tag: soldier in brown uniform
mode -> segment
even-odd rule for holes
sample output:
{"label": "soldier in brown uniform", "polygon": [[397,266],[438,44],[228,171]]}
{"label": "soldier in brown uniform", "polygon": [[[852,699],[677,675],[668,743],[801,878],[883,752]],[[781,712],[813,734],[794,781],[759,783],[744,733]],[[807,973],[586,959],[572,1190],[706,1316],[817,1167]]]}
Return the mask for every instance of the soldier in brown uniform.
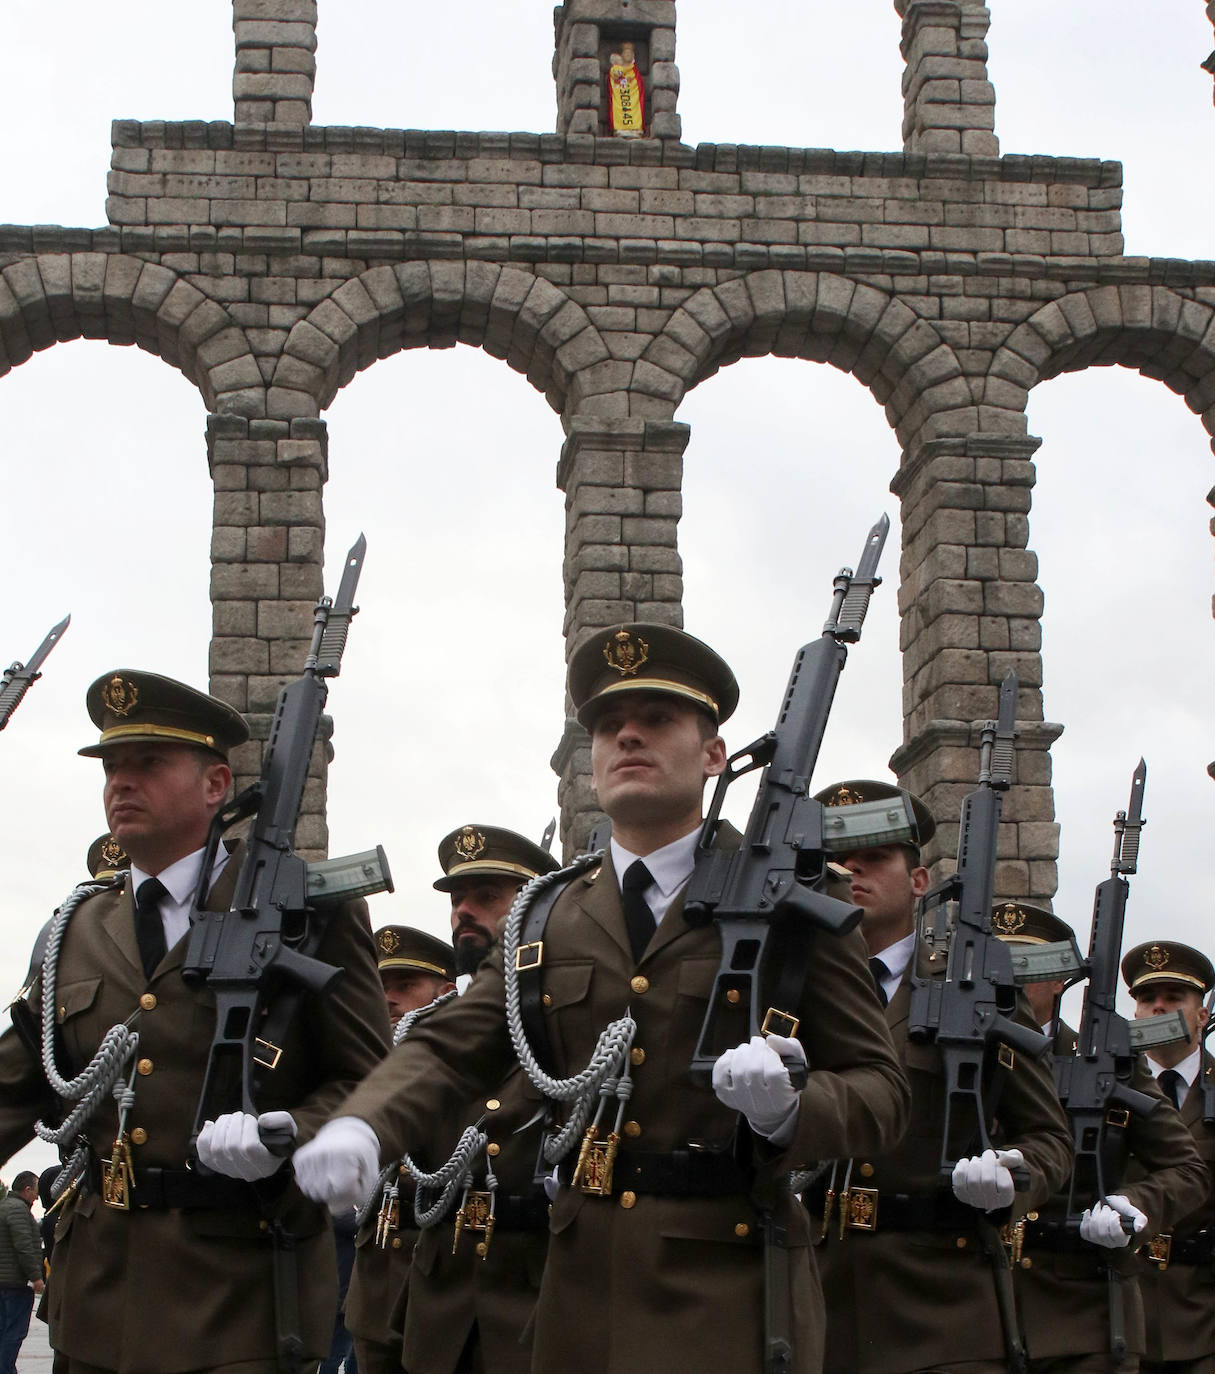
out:
{"label": "soldier in brown uniform", "polygon": [[[914,816],[892,842],[873,844],[838,858],[850,874],[851,899],[864,910],[862,927],[889,1026],[912,1087],[911,1124],[898,1146],[841,1157],[807,1197],[820,1245],[818,1253],[828,1314],[826,1369],[830,1374],[908,1374],[912,1371],[951,1369],[968,1374],[1005,1374],[1007,1362],[996,1283],[977,1220],[985,1214],[998,1223],[1044,1202],[1067,1178],[1071,1157],[1070,1135],[1048,1068],[1019,1053],[1004,1079],[992,1135],[1000,1150],[972,1157],[971,1123],[956,1119],[947,1157],[958,1160],[951,1187],[940,1180],[945,1083],[939,1050],[908,1039],[916,903],[929,887],[929,874],[919,861],[919,848],[935,831],[934,819],[920,800],[886,783],[855,779],[816,794],[828,806],[906,797]],[[1017,1192],[1010,1170],[1023,1161],[1029,1188]]]}
{"label": "soldier in brown uniform", "polygon": [[[355,1240],[355,1260],[345,1301],[345,1326],[353,1337],[356,1361],[363,1374],[396,1374],[402,1363],[403,1326],[413,1252],[419,1234],[412,1220],[412,1188],[403,1165],[398,1165],[394,1181],[396,1209],[380,1187],[364,1203]],[[390,1020],[395,1031],[403,1016],[426,1006],[444,993],[455,990],[455,967],[452,948],[426,932],[406,926],[388,925],[374,932],[378,966]]]}
{"label": "soldier in brown uniform", "polygon": [[[1067,1227],[1068,1192],[1066,1188],[1019,1222],[1013,1239],[1017,1300],[1033,1374],[1058,1370],[1073,1374],[1132,1374],[1144,1349],[1144,1316],[1137,1275],[1139,1246],[1202,1203],[1208,1191],[1207,1170],[1172,1103],[1165,1100],[1140,1061],[1129,1086],[1158,1102],[1151,1115],[1129,1114],[1123,1126],[1116,1110],[1106,1127],[1107,1200],[1078,1196],[1073,1207],[1087,1209],[1077,1231]],[[999,903],[993,912],[993,928],[1011,945],[1039,945],[1073,940],[1075,932],[1056,915],[1025,901]],[[1029,982],[1024,988],[1038,1025],[1052,1039],[1055,1056],[1075,1056],[1078,1044],[1077,1032],[1059,1018],[1059,1000],[1066,985],[1060,980]],[[1139,1228],[1133,1241],[1117,1214],[1128,1216]],[[1125,1341],[1126,1353],[1120,1362],[1113,1359],[1114,1338]]]}
{"label": "soldier in brown uniform", "polygon": [[[788,1191],[788,1171],[815,1159],[891,1148],[905,1123],[906,1091],[856,935],[815,939],[812,981],[792,1010],[800,1019],[795,1038],[780,1042],[789,1055],[802,1046],[810,1070],[799,1092],[779,1055],[761,1041],[729,1051],[718,1090],[693,1081],[688,1072],[720,961],[721,941],[715,926],[689,924],[681,906],[700,823],[704,782],[724,769],[727,753],[717,728],[737,703],[737,687],[728,666],[703,643],[667,626],[633,624],[591,634],[571,659],[570,694],[592,737],[592,770],[597,797],[613,824],[612,851],[562,885],[538,947],[518,951],[539,980],[539,1012],[557,1074],[581,1075],[604,1028],[614,1022],[619,1032],[611,1059],[632,1096],[611,1098],[623,1119],[613,1181],[600,1171],[598,1149],[578,1186],[571,1185],[567,1155],[553,1207],[548,1257],[535,1320],[533,1370],[543,1374],[627,1374],[676,1366],[757,1374],[764,1365],[764,1213],[769,1210],[788,1250],[773,1249],[774,1268],[786,1258],[790,1303],[773,1303],[789,1315],[793,1374],[812,1374],[820,1366],[824,1317],[805,1216]],[[312,1196],[339,1197],[376,1167],[382,1145],[389,1154],[420,1138],[428,1119],[500,1080],[511,1058],[502,954],[493,953],[463,998],[432,1017],[369,1078],[295,1163],[301,1184]],[[620,878],[627,870],[635,934],[631,937]],[[650,882],[632,867],[645,858]],[[630,1044],[626,1011],[636,1023]]]}
{"label": "soldier in brown uniform", "polygon": [[1122,961],[1122,974],[1136,1003],[1136,1019],[1181,1011],[1191,1032],[1191,1042],[1158,1046],[1143,1057],[1164,1093],[1178,1103],[1182,1121],[1191,1133],[1208,1171],[1208,1194],[1200,1206],[1178,1221],[1171,1234],[1159,1236],[1142,1253],[1147,1259],[1141,1279],[1147,1326],[1145,1355],[1141,1363],[1142,1374],[1215,1374],[1215,1191],[1210,1174],[1215,1165],[1215,1125],[1205,1122],[1204,1090],[1215,1087],[1215,1061],[1200,1040],[1210,1015],[1202,1000],[1215,984],[1215,970],[1207,957],[1189,945],[1163,940],[1142,944],[1129,951]]}
{"label": "soldier in brown uniform", "polygon": [[[57,1074],[68,1081],[86,1069],[110,1028],[123,1024],[140,1039],[119,1052],[133,1096],[121,1105],[106,1091],[81,1128],[87,1140],[87,1162],[80,1186],[61,1209],[49,1288],[50,1337],[60,1373],[178,1374],[206,1370],[259,1374],[276,1370],[275,1267],[288,1248],[271,1240],[281,1234],[294,1245],[303,1358],[323,1357],[331,1335],[336,1278],[328,1216],[296,1189],[290,1175],[250,1131],[238,1130],[208,1151],[210,1172],[190,1168],[190,1140],[215,1024],[214,995],[183,982],[184,936],[210,821],[232,783],[226,755],[248,737],[244,720],[227,705],[181,684],[149,673],[118,670],[94,682],[86,699],[101,740],[81,752],[103,760],[106,821],[131,858],[130,875],[92,892],[73,909],[56,951],[54,935],[34,988],[13,1011],[29,1039],[11,1027],[0,1039],[0,1158],[28,1142],[36,1119],[59,1122],[64,1106],[48,1082],[38,1044],[43,981],[54,982]],[[351,905],[328,927],[317,956],[345,970],[334,991],[309,998],[283,1041],[277,1067],[264,1076],[258,1105],[304,1142],[387,1049],[387,1026],[364,906]],[[241,860],[236,848],[216,855],[207,905],[224,911],[230,904]]]}
{"label": "soldier in brown uniform", "polygon": [[[475,1175],[457,1232],[453,1214],[423,1231],[416,1247],[404,1331],[403,1367],[411,1374],[449,1374],[486,1370],[494,1374],[526,1374],[531,1366],[531,1341],[522,1339],[536,1304],[548,1244],[548,1201],[535,1179],[540,1141],[541,1095],[516,1065],[501,1084],[466,1105],[431,1135],[418,1154],[418,1164],[433,1170],[447,1157],[464,1128],[482,1119],[488,1157],[475,1162]],[[443,874],[433,885],[450,896],[452,932],[459,972],[475,974],[490,949],[521,886],[537,874],[555,871],[559,864],[547,851],[514,831],[483,825],[465,825],[445,836],[437,851]],[[487,1159],[496,1181],[493,1227],[486,1231],[483,1208],[487,1203],[485,1168]]]}

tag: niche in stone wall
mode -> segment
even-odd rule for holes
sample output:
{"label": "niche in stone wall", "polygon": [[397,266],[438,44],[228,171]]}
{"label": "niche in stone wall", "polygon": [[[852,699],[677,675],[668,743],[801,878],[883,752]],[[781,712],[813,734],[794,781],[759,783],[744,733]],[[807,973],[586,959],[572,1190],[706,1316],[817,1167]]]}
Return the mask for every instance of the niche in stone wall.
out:
{"label": "niche in stone wall", "polygon": [[[601,89],[599,109],[599,133],[604,136],[613,136],[612,115],[613,108],[612,87],[614,63],[623,56],[627,61],[630,51],[640,80],[641,100],[641,127],[633,136],[646,136],[650,132],[652,88],[650,77],[650,53],[649,30],[628,25],[602,24],[599,30],[599,47],[598,56],[601,74]],[[623,91],[623,103],[627,119],[628,101],[632,92],[627,81]]]}

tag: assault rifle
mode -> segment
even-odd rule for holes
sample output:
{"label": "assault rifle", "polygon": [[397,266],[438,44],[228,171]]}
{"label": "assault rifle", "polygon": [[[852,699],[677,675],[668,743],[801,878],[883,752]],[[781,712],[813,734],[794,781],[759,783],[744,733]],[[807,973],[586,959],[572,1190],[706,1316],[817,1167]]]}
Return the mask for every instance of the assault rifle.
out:
{"label": "assault rifle", "polygon": [[71,618],[70,614],[50,630],[27,664],[15,660],[0,676],[0,730],[4,729],[28,689],[41,675],[39,670],[41,665],[67,629]]}
{"label": "assault rifle", "polygon": [[[890,525],[885,514],[869,531],[856,573],[845,566],[835,578],[833,602],[821,637],[798,650],[775,728],[731,757],[719,778],[698,841],[683,910],[691,925],[718,924],[722,945],[721,962],[691,1067],[693,1080],[709,1084],[715,1059],[738,1040],[737,1033],[719,1026],[719,1017],[747,1016],[751,1034],[796,1035],[797,1017],[775,1002],[761,1018],[761,984],[766,980],[771,929],[779,922],[788,938],[781,942],[779,965],[804,983],[810,929],[817,928],[839,936],[855,928],[862,910],[824,894],[829,851],[824,839],[824,805],[806,795],[848,647],[858,641],[872,591],[881,583],[875,572]],[[739,776],[764,768],[742,845],[733,852],[714,848],[726,791]],[[785,993],[783,977],[777,995],[787,1008],[795,1005],[801,986]],[[802,943],[805,952],[790,953],[788,939]]]}
{"label": "assault rifle", "polygon": [[[1190,1038],[1181,1013],[1130,1023],[1114,1009],[1129,884],[1125,876],[1136,873],[1147,766],[1142,758],[1133,774],[1128,809],[1116,812],[1110,876],[1097,886],[1086,967],[1087,979],[1075,1055],[1054,1055],[1053,1066],[1057,1092],[1066,1110],[1073,1133],[1074,1161],[1069,1183],[1065,1227],[1078,1232],[1085,1209],[1103,1200],[1117,1185],[1124,1162],[1119,1137],[1132,1115],[1147,1118],[1160,1106],[1160,1099],[1131,1088],[1135,1050]],[[1122,1363],[1127,1349],[1121,1275],[1108,1267],[1110,1350],[1116,1366]],[[1125,1216],[1120,1220],[1125,1234],[1134,1235],[1133,1220]]]}
{"label": "assault rifle", "polygon": [[[1010,787],[1015,731],[1017,680],[1011,671],[1000,685],[998,721],[988,721],[982,729],[979,786],[966,797],[961,817],[956,873],[923,895],[918,914],[920,964],[913,969],[908,1037],[937,1044],[945,1071],[945,1098],[940,1171],[945,1178],[952,1174],[951,1126],[956,1110],[965,1110],[973,1122],[977,1149],[992,1149],[983,1097],[984,1065],[994,1051],[1004,1060],[1018,1051],[1039,1059],[1048,1053],[1051,1043],[1043,1036],[1016,1022],[1017,990],[1009,947],[992,932],[991,919],[998,830],[1003,794]],[[1024,1169],[1012,1171],[1019,1188],[1028,1180]]]}
{"label": "assault rifle", "polygon": [[[329,921],[341,901],[393,888],[383,848],[311,865],[293,851],[293,839],[317,730],[328,693],[326,679],[337,676],[351,619],[358,612],[352,603],[366,548],[362,535],[348,553],[337,599],[322,597],[315,610],[313,634],[302,677],[284,688],[278,699],[266,747],[261,778],[218,812],[212,820],[194,904],[182,978],[192,984],[206,984],[215,994],[217,1019],[195,1125],[195,1137],[205,1121],[235,1109],[255,1114],[259,1071],[273,1071],[281,1051],[278,1045],[304,993],[326,990],[342,971],[313,957]],[[213,861],[223,835],[233,824],[254,816],[230,910],[223,913],[204,910]],[[285,1153],[290,1140],[262,1137],[268,1148]]]}
{"label": "assault rifle", "polygon": [[[945,1094],[940,1167],[943,1180],[952,1178],[952,1127],[955,1111],[964,1112],[973,1121],[973,1136],[978,1152],[992,1149],[984,1093],[984,1068],[994,1057],[1002,1068],[1010,1068],[1017,1051],[1040,1059],[1050,1051],[1050,1040],[1015,1021],[1018,994],[1009,947],[990,929],[1002,794],[1010,788],[1014,746],[1017,679],[1011,671],[1000,686],[998,720],[985,723],[981,736],[979,781],[962,806],[956,873],[925,894],[919,905],[917,951],[921,963],[912,970],[908,1038],[935,1043],[943,1061]],[[976,1211],[975,1226],[992,1271],[1010,1374],[1023,1374],[1029,1364],[1018,1328],[1008,1255],[994,1221]],[[1028,1172],[1022,1164],[1010,1170],[1016,1189],[1028,1187]]]}
{"label": "assault rifle", "polygon": [[1109,877],[1097,886],[1086,969],[1087,976],[1076,1055],[1055,1056],[1053,1064],[1057,1090],[1073,1129],[1074,1161],[1067,1203],[1068,1223],[1078,1227],[1083,1210],[1106,1196],[1117,1185],[1112,1176],[1119,1168],[1110,1126],[1125,1126],[1131,1114],[1146,1118],[1157,1109],[1160,1100],[1130,1087],[1135,1051],[1190,1038],[1181,1013],[1130,1023],[1114,1009],[1129,883],[1125,876],[1136,873],[1147,765],[1141,758],[1133,774],[1128,808],[1117,812],[1114,821],[1115,842]]}

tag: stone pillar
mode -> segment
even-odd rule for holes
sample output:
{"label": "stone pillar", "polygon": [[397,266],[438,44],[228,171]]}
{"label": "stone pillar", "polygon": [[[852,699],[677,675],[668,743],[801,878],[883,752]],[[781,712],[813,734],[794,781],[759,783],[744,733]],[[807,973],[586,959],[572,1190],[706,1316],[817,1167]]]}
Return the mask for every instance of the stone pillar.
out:
{"label": "stone pillar", "polygon": [[[254,782],[260,773],[262,753],[280,688],[301,674],[310,641],[314,606],[322,594],[324,527],[321,490],[327,477],[327,432],[325,422],[318,419],[270,420],[212,413],[207,422],[208,459],[215,490],[212,547],[213,634],[210,651],[210,691],[245,714],[253,737],[231,759],[238,790]],[[296,845],[308,858],[326,853],[325,788],[331,721],[325,716],[310,768],[311,775],[296,832]]]}
{"label": "stone pillar", "polygon": [[977,783],[979,732],[984,721],[996,717],[999,683],[1011,668],[1018,674],[1019,688],[1013,786],[1005,799],[995,886],[996,895],[1049,904],[1057,888],[1058,826],[1055,822],[1049,748],[1063,727],[1043,721],[1041,641],[1042,592],[1036,584],[1037,558],[1026,547],[1037,438],[982,434],[924,442],[907,456],[891,487],[902,503],[903,547],[899,596],[904,674],[904,743],[890,761],[903,784],[926,799],[940,826],[925,858],[938,878],[951,868],[962,801]]}
{"label": "stone pillar", "polygon": [[552,69],[557,88],[557,133],[609,135],[606,84],[609,54],[625,39],[634,43],[639,71],[645,84],[647,137],[677,140],[681,137],[681,122],[676,110],[680,74],[675,64],[675,0],[566,0],[554,10],[555,50]]}
{"label": "stone pillar", "polygon": [[957,153],[998,158],[999,146],[994,130],[995,92],[988,78],[986,37],[991,14],[980,0],[895,0],[895,8],[902,18],[901,51],[906,64],[902,83],[905,109],[902,134],[906,153]]}
{"label": "stone pillar", "polygon": [[[557,468],[557,484],[566,494],[565,580],[567,656],[593,630],[636,619],[682,626],[682,565],[677,546],[677,526],[680,515],[683,457],[691,432],[686,424],[668,421],[576,415],[570,423]],[[561,836],[568,855],[583,845],[597,812],[590,790],[589,742],[582,727],[570,717],[552,763],[560,778]]]}
{"label": "stone pillar", "polygon": [[236,50],[233,90],[236,125],[269,124],[301,128],[311,123],[311,105],[315,76],[317,0],[233,0],[233,22]]}

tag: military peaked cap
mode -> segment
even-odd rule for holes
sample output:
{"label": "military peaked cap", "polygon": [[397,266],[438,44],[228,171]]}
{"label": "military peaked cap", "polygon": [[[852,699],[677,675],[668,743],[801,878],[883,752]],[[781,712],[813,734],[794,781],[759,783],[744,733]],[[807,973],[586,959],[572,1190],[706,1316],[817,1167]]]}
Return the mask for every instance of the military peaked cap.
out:
{"label": "military peaked cap", "polygon": [[1122,975],[1131,993],[1135,994],[1139,988],[1162,982],[1177,982],[1206,994],[1215,984],[1215,971],[1209,958],[1193,947],[1174,941],[1156,941],[1136,946],[1125,955],[1121,964]]}
{"label": "military peaked cap", "polygon": [[408,973],[430,974],[454,983],[456,976],[453,949],[451,945],[426,932],[408,926],[390,925],[378,929],[374,935],[378,967],[381,972],[396,970]]}
{"label": "military peaked cap", "polygon": [[686,700],[707,712],[718,725],[728,719],[738,705],[738,685],[731,669],[708,645],[674,626],[633,622],[595,631],[574,651],[569,664],[569,691],[579,721],[589,729],[601,710],[621,695],[632,692],[660,693]]}
{"label": "military peaked cap", "polygon": [[130,860],[122,845],[108,832],[96,838],[89,848],[87,858],[87,868],[93,879],[104,879],[113,877],[116,872],[130,867]]}
{"label": "military peaked cap", "polygon": [[439,843],[438,856],[444,875],[432,884],[437,891],[450,892],[458,881],[485,876],[502,876],[521,884],[540,874],[555,871],[560,866],[557,860],[539,845],[513,831],[497,827],[469,824],[452,831]]}
{"label": "military peaked cap", "polygon": [[993,904],[992,912],[992,930],[1000,938],[1011,944],[1051,944],[1073,940],[1075,936],[1072,927],[1048,910],[1021,900],[1007,900]]}
{"label": "military peaked cap", "polygon": [[[871,833],[853,836],[861,842],[851,843],[841,836],[839,844],[831,837],[832,819],[829,815],[824,821],[824,838],[830,848],[842,852],[894,843],[909,846],[918,850],[933,837],[936,827],[931,811],[921,799],[910,792],[886,782],[869,779],[851,779],[831,785],[814,794],[814,798],[829,809],[844,808],[888,800],[897,800],[903,804],[901,816],[897,807],[884,822],[880,816]],[[838,816],[840,832],[845,832],[847,816]],[[890,825],[890,838],[883,838],[883,825]],[[906,807],[910,807],[911,816],[906,818]],[[893,838],[901,832],[902,838]]]}
{"label": "military peaked cap", "polygon": [[116,669],[101,676],[88,689],[86,700],[89,716],[102,732],[98,742],[77,751],[85,757],[100,757],[109,746],[132,742],[181,743],[210,750],[226,760],[230,750],[248,740],[250,734],[243,716],[228,704],[173,679],[138,670]]}

